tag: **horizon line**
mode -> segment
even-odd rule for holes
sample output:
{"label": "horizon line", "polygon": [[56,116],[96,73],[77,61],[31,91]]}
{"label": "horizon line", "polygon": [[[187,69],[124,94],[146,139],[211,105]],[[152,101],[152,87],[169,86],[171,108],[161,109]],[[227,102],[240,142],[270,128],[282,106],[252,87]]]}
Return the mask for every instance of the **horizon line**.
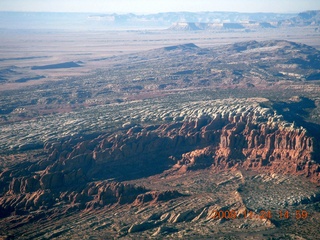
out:
{"label": "horizon line", "polygon": [[99,12],[71,11],[32,11],[4,10],[0,10],[1,13],[60,13],[81,14],[79,13],[88,14],[125,14],[146,15],[150,15],[168,13],[229,13],[250,14],[296,14],[304,12],[316,11],[320,11],[320,10],[314,10],[316,9],[312,10],[307,10],[298,12],[294,11],[284,12],[260,12],[262,11],[252,12],[232,11],[175,11],[155,12]]}

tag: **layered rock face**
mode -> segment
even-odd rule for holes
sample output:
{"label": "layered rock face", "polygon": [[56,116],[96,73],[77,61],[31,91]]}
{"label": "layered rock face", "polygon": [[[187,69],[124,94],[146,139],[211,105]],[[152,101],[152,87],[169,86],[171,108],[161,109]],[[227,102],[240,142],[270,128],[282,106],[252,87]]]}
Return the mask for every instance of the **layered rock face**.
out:
{"label": "layered rock face", "polygon": [[[244,116],[235,116],[223,117],[219,116],[214,119],[208,119],[200,130],[193,134],[198,137],[200,141],[204,141],[210,143],[206,147],[183,154],[181,159],[177,164],[181,166],[185,165],[191,168],[198,166],[211,166],[216,169],[222,169],[234,167],[243,167],[247,169],[265,170],[269,171],[276,172],[304,175],[310,178],[313,182],[319,183],[320,177],[319,158],[318,160],[315,154],[318,144],[314,138],[308,135],[305,129],[296,127],[283,122],[274,122],[270,116],[267,122],[260,123],[256,121],[255,116],[250,115]],[[189,129],[188,135],[193,130]],[[204,120],[198,120],[196,124]]]}
{"label": "layered rock face", "polygon": [[[285,173],[291,173],[306,174],[306,176],[314,177],[318,176],[316,172],[317,166],[313,165],[314,161],[314,149],[316,144],[314,138],[309,136],[304,129],[296,129],[293,127],[276,126],[270,123],[264,124],[254,124],[241,122],[236,122],[230,123],[222,129],[219,147],[215,154],[215,166],[219,167],[228,166],[234,162],[229,159],[240,160],[235,163],[245,167],[257,169],[262,168],[272,171],[282,171]],[[311,164],[314,168],[310,168]]]}
{"label": "layered rock face", "polygon": [[144,177],[171,169],[171,173],[211,167],[216,170],[235,168],[241,168],[292,174],[304,175],[314,182],[320,185],[320,164],[315,153],[319,151],[319,146],[315,138],[311,137],[306,130],[287,123],[269,109],[258,107],[254,109],[243,109],[240,106],[239,111],[219,112],[214,115],[203,115],[188,121],[148,126],[136,126],[110,134],[103,135],[91,140],[66,141],[46,144],[45,149],[48,153],[47,160],[34,163],[23,163],[1,173],[0,178],[0,188],[1,192],[0,209],[3,215],[16,211],[43,208],[48,208],[59,202],[63,202],[85,208],[115,204],[154,202],[163,199],[168,199],[181,196],[175,192],[171,193],[151,192],[146,194],[147,190],[142,187],[114,182],[118,180],[127,180]]}

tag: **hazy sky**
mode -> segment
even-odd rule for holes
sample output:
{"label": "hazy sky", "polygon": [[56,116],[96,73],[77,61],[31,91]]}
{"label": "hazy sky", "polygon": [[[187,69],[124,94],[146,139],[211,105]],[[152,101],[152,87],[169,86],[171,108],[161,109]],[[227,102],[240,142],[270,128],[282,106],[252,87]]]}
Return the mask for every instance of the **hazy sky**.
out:
{"label": "hazy sky", "polygon": [[292,12],[299,12],[307,10],[320,10],[320,0],[0,0],[0,11],[43,11],[66,12],[88,12],[125,13],[129,12],[138,13],[152,13],[174,11],[188,11],[192,12],[201,11],[226,11],[249,12],[279,12],[283,13]]}

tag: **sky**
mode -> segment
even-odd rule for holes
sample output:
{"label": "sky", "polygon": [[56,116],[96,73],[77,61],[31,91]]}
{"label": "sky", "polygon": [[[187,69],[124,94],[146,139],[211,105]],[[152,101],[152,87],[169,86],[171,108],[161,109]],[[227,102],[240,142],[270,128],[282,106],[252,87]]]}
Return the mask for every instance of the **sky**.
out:
{"label": "sky", "polygon": [[290,13],[294,13],[309,10],[320,10],[320,0],[0,0],[0,11],[23,11],[46,12],[93,12],[116,13],[154,13],[163,12],[186,11],[192,12],[209,11],[225,11],[248,12],[267,12]]}

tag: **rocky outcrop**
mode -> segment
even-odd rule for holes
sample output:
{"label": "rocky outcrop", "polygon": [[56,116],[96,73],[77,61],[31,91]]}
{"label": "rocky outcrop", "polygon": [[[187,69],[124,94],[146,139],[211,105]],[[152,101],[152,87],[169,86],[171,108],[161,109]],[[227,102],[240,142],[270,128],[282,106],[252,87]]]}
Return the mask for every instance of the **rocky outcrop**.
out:
{"label": "rocky outcrop", "polygon": [[261,108],[250,109],[239,106],[237,111],[223,111],[213,116],[203,114],[194,120],[142,127],[134,127],[111,134],[102,135],[90,140],[84,140],[51,143],[45,145],[45,149],[48,153],[48,159],[33,163],[24,163],[3,171],[0,175],[0,201],[1,211],[9,212],[21,209],[27,210],[41,207],[49,207],[60,201],[79,205],[87,208],[112,204],[134,203],[136,205],[170,200],[181,195],[177,191],[149,192],[142,188],[120,183],[105,183],[104,179],[126,180],[148,176],[168,170],[173,169],[183,172],[211,167],[213,169],[220,170],[241,167],[254,170],[293,174],[306,176],[315,183],[320,184],[320,164],[315,153],[319,151],[319,142],[304,129],[288,123],[269,109]]}
{"label": "rocky outcrop", "polygon": [[143,231],[154,228],[160,225],[161,223],[161,221],[155,221],[149,220],[151,221],[144,221],[140,223],[136,223],[131,226],[128,231],[128,233],[140,232]]}
{"label": "rocky outcrop", "polygon": [[[66,205],[72,206],[75,209],[90,209],[108,205],[121,204],[128,204],[139,201],[137,197],[146,192],[147,190],[142,187],[130,184],[126,184],[115,182],[100,181],[100,182],[89,183],[82,186],[78,186],[78,188],[70,191],[64,190],[63,188],[57,189],[39,189],[30,193],[21,192],[19,189],[12,189],[0,198],[0,208],[1,216],[7,216],[13,212],[16,212],[17,214],[39,209],[48,209],[57,203],[62,202]],[[15,178],[12,185],[17,185],[17,181]]]}
{"label": "rocky outcrop", "polygon": [[105,206],[105,205],[118,203],[121,204],[125,204],[134,202],[138,196],[147,191],[143,187],[135,186],[130,184],[126,184],[120,183],[115,182],[107,184],[103,182],[97,184],[97,183],[90,185],[85,189],[81,193],[85,196],[94,196],[94,200],[88,204],[96,203],[101,206]]}
{"label": "rocky outcrop", "polygon": [[241,166],[248,169],[265,170],[269,171],[304,175],[310,178],[313,182],[319,183],[320,172],[319,171],[319,161],[315,154],[318,148],[318,144],[315,138],[310,136],[304,128],[297,128],[287,123],[279,122],[274,122],[271,117],[265,122],[258,122],[253,119],[253,116],[232,116],[221,118],[221,115],[210,121],[205,122],[198,132],[193,129],[198,129],[197,124],[200,122],[185,124],[179,131],[190,136],[189,141],[195,138],[199,146],[203,142],[207,142],[206,147],[201,147],[193,151],[182,154],[181,160],[178,160],[177,166],[183,167],[189,169],[202,168],[210,166],[217,169],[222,169]]}
{"label": "rocky outcrop", "polygon": [[182,194],[175,190],[170,190],[166,191],[153,191],[138,195],[136,198],[135,202],[132,204],[136,205],[140,205],[146,203],[152,204],[153,203],[157,203],[160,201],[166,201],[179,197],[183,196]]}

